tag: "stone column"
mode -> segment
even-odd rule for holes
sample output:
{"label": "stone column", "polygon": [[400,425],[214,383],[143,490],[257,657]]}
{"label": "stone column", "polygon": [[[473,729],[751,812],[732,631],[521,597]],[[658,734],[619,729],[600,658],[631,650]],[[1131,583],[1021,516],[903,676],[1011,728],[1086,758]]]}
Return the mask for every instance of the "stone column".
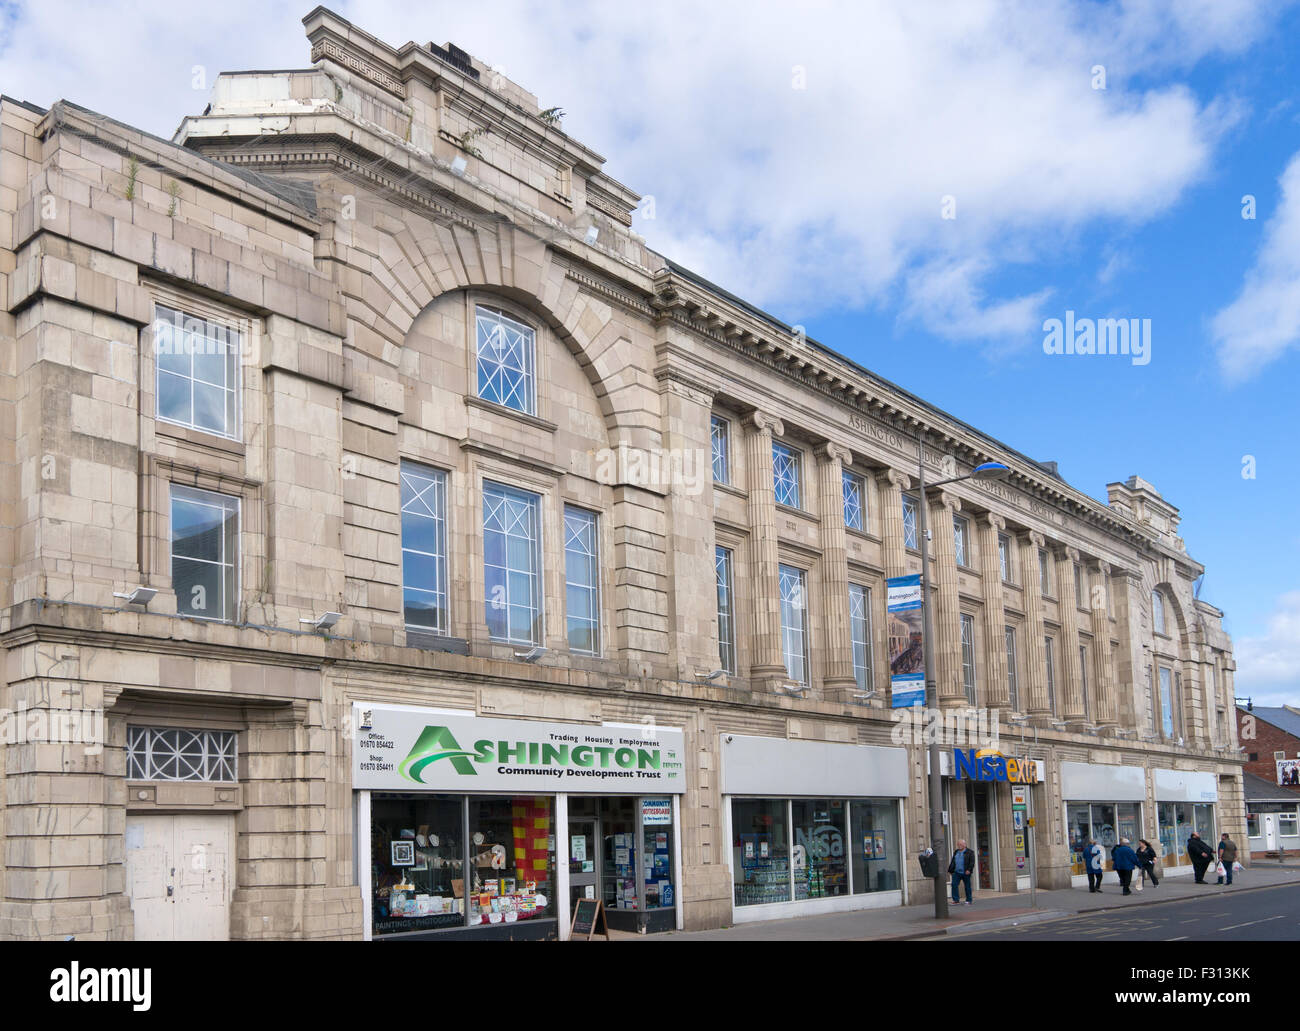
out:
{"label": "stone column", "polygon": [[999,535],[1005,527],[1005,520],[993,513],[986,513],[977,519],[984,602],[983,622],[987,679],[984,696],[987,705],[992,708],[1005,707],[1009,704],[1006,663],[1004,599],[998,544]]}
{"label": "stone column", "polygon": [[931,592],[928,596],[934,606],[931,627],[934,636],[933,649],[938,700],[941,707],[959,707],[968,705],[961,679],[961,660],[959,606],[953,518],[960,509],[960,500],[947,490],[927,491],[929,527],[931,531],[931,569],[925,571],[927,578],[931,576],[938,592]]}
{"label": "stone column", "polygon": [[1070,547],[1061,547],[1054,550],[1057,570],[1058,604],[1061,626],[1060,659],[1057,664],[1059,685],[1058,696],[1062,700],[1061,715],[1066,721],[1083,722],[1088,718],[1082,693],[1082,673],[1079,652],[1079,630],[1074,565],[1079,559],[1079,551]]}
{"label": "stone column", "polygon": [[1094,720],[1100,727],[1115,727],[1118,721],[1115,686],[1115,673],[1111,659],[1111,647],[1110,621],[1107,606],[1107,597],[1111,589],[1109,580],[1110,566],[1104,561],[1098,560],[1090,564],[1097,577],[1097,588],[1090,591],[1090,604],[1093,627],[1093,682],[1095,686],[1096,709]]}
{"label": "stone column", "polygon": [[773,435],[784,435],[784,427],[780,420],[756,411],[748,421],[748,508],[751,542],[751,603],[754,615],[754,637],[751,650],[751,678],[781,678],[786,676],[780,633],[780,598],[772,449]]}
{"label": "stone column", "polygon": [[883,556],[886,576],[890,578],[906,575],[906,550],[904,542],[904,532],[902,506],[902,492],[911,488],[911,477],[890,467],[877,477],[882,509]]}
{"label": "stone column", "polygon": [[843,498],[843,467],[852,462],[851,451],[833,443],[827,443],[817,450],[820,499],[823,599],[826,645],[824,691],[828,699],[851,700],[857,687],[854,673],[848,595],[849,588]]}
{"label": "stone column", "polygon": [[1042,592],[1038,553],[1044,544],[1044,537],[1036,531],[1027,531],[1018,535],[1019,553],[1019,565],[1022,573],[1025,616],[1022,652],[1025,658],[1027,714],[1037,717],[1051,716],[1051,704],[1047,691]]}

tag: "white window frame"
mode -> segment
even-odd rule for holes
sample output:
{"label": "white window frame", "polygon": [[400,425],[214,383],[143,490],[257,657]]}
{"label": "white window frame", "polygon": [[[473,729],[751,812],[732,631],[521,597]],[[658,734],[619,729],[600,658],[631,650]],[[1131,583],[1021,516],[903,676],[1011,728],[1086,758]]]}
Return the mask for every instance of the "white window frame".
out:
{"label": "white window frame", "polygon": [[998,540],[1000,571],[1002,582],[1010,584],[1015,584],[1014,576],[1013,561],[1009,534],[998,533]]}
{"label": "white window frame", "polygon": [[[237,733],[232,730],[217,730],[129,725],[127,736],[127,780],[146,781],[230,783],[238,783],[238,762]],[[177,775],[183,766],[188,766],[190,775]],[[175,773],[168,775],[169,765]]]}
{"label": "white window frame", "polygon": [[[906,549],[917,549],[919,545],[919,501],[916,497],[903,493],[901,500],[903,527],[903,542]],[[909,525],[909,511],[912,517]]]}
{"label": "white window frame", "polygon": [[[486,526],[486,510],[482,510],[484,547],[483,565],[484,587],[484,619],[488,626],[490,639],[497,642],[538,646],[544,644],[546,634],[545,627],[544,547],[543,542],[542,496],[537,493],[485,478],[483,485],[483,504],[486,505],[490,493],[500,492],[505,495],[526,498],[532,507],[536,536],[532,541],[533,569],[529,573],[533,586],[533,596],[527,608],[533,612],[534,638],[518,638],[509,636],[510,625],[509,610],[512,603],[508,595],[509,576],[506,577],[507,591],[506,636],[496,636],[491,634],[491,623],[487,621],[487,608],[493,604],[487,579]],[[503,567],[509,574],[509,566]]]}
{"label": "white window frame", "polygon": [[733,550],[721,545],[715,545],[715,581],[717,585],[718,605],[718,624],[719,662],[722,669],[729,674],[737,674],[736,610],[735,605],[735,567]]}
{"label": "white window frame", "polygon": [[1057,711],[1055,689],[1055,669],[1054,640],[1051,635],[1044,635],[1046,683],[1049,698],[1049,705],[1051,712],[1055,715]]}
{"label": "white window frame", "polygon": [[1152,594],[1152,610],[1153,632],[1162,636],[1167,636],[1166,623],[1166,611],[1163,596],[1159,589],[1153,589]]}
{"label": "white window frame", "polygon": [[[780,597],[779,606],[783,660],[787,673],[795,683],[811,684],[808,639],[807,571],[781,562],[778,567]],[[799,613],[799,624],[795,625],[787,620],[787,611]],[[796,672],[790,669],[792,659],[798,659],[802,671]],[[797,584],[793,593],[787,589],[787,582]],[[797,651],[794,647],[797,637]]]}
{"label": "white window frame", "polygon": [[965,517],[953,515],[954,548],[956,565],[962,568],[970,568],[970,561],[969,546],[970,542],[969,527],[969,522]]}
{"label": "white window frame", "polygon": [[[731,484],[730,439],[730,424],[728,420],[716,414],[712,414],[710,424],[712,473],[714,482],[726,485]],[[719,458],[721,462],[721,476],[719,476]]]}
{"label": "white window frame", "polygon": [[[772,445],[773,467],[773,485],[774,499],[777,505],[802,511],[802,453],[789,445],[774,440]],[[793,483],[794,498],[793,502],[781,498],[781,482]],[[782,460],[792,473],[791,477],[784,477],[777,464]]]}
{"label": "white window frame", "polygon": [[[600,655],[603,645],[601,614],[601,578],[600,518],[597,512],[574,505],[565,505],[562,514],[564,522],[565,589],[565,630],[566,642],[569,637],[569,621],[575,619],[590,626],[595,647],[591,650],[574,648],[570,641],[570,650],[578,654]],[[590,556],[595,583],[591,584],[576,583],[569,578],[569,555],[575,551],[570,545],[569,519],[571,514],[580,517],[590,526],[591,544]],[[573,616],[568,610],[568,593],[571,586],[589,593],[592,606],[593,616],[589,619]]]}
{"label": "white window frame", "polygon": [[[450,575],[447,543],[448,537],[447,516],[448,474],[443,470],[403,458],[399,463],[399,528],[401,517],[408,514],[407,503],[401,502],[401,492],[406,483],[408,475],[429,481],[429,485],[418,493],[422,500],[429,489],[435,489],[435,500],[440,509],[432,517],[416,511],[408,513],[425,519],[432,519],[436,525],[440,553],[432,553],[409,547],[403,533],[401,543],[402,559],[403,623],[407,630],[444,636],[450,634]],[[405,592],[409,589],[434,596],[435,601],[441,600],[441,624],[432,626],[407,622],[406,617]],[[406,557],[408,553],[433,559],[442,590],[411,584],[407,579]]]}
{"label": "white window frame", "polygon": [[[477,302],[474,306],[474,356],[473,377],[475,396],[484,402],[496,405],[503,409],[537,417],[537,333],[534,327],[501,309]],[[481,365],[485,360],[500,369],[507,367],[505,363],[489,356],[485,359],[484,347],[488,340],[480,331],[481,322],[485,319],[490,323],[494,321],[499,324],[501,330],[524,331],[527,340],[519,371],[524,378],[526,396],[520,398],[525,406],[521,408],[509,403],[506,397],[499,398],[484,396],[484,386],[481,380]]]}
{"label": "white window frame", "polygon": [[1019,710],[1018,669],[1018,650],[1016,636],[1016,628],[1009,625],[1004,625],[1004,634],[1008,680],[1008,701],[1013,710]]}
{"label": "white window frame", "polygon": [[[874,674],[872,648],[872,595],[871,588],[860,584],[850,583],[849,588],[850,633],[855,677],[860,691],[869,692],[874,688]],[[855,607],[861,612],[855,615]]]}
{"label": "white window frame", "polygon": [[975,637],[974,616],[961,612],[960,619],[963,687],[968,701],[972,706],[976,704],[977,680],[975,649]]}
{"label": "white window frame", "polygon": [[[868,524],[868,511],[865,478],[845,468],[842,473],[843,507],[843,515],[845,527],[860,532],[866,532]],[[850,521],[850,488],[856,496],[857,516],[857,525]]]}
{"label": "white window frame", "polygon": [[[154,370],[154,415],[159,422],[234,441],[242,440],[242,359],[245,330],[236,327],[235,320],[201,314],[186,305],[155,299],[153,321],[150,332]],[[160,339],[159,325],[169,325],[168,338],[177,332],[175,319],[160,316],[160,311],[169,312],[181,320],[180,332],[187,334],[195,322],[206,328],[218,329],[227,334],[226,351],[233,360],[228,367],[233,377],[233,383],[217,384],[195,378],[192,353],[189,373],[185,375],[164,369],[159,357],[163,346]],[[224,432],[200,425],[194,419],[194,391],[196,382],[222,391],[223,401],[230,404],[230,410],[223,405],[223,416],[228,415],[233,426],[227,425]],[[185,421],[164,416],[161,404],[163,375],[188,380],[190,397],[190,421]],[[205,331],[204,341],[214,339]]]}
{"label": "white window frame", "polygon": [[[241,586],[242,498],[173,482],[169,484],[168,503],[168,571],[177,600],[178,613],[186,618],[202,619],[212,622],[234,623],[238,620]],[[176,590],[175,575],[176,547],[174,511],[177,497],[186,502],[219,509],[224,513],[233,512],[235,551],[233,559],[225,555],[226,535],[221,534],[222,556],[217,562],[180,555],[182,561],[229,567],[234,575],[229,598],[224,598],[220,616],[201,615],[181,610],[180,592]],[[221,580],[224,591],[225,578]]]}

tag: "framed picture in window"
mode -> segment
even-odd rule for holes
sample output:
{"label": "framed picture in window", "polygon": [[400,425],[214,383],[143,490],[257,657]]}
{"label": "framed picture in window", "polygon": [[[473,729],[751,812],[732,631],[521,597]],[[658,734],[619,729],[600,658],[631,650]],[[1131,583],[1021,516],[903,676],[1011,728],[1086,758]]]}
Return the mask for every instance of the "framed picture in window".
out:
{"label": "framed picture in window", "polygon": [[413,866],[415,862],[415,844],[413,840],[391,841],[391,865],[396,867],[403,866]]}

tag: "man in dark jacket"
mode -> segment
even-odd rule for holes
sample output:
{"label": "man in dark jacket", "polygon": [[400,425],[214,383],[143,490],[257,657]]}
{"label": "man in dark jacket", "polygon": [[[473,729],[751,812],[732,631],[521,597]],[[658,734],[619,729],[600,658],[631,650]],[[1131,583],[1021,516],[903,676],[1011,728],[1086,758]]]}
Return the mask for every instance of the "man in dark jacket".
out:
{"label": "man in dark jacket", "polygon": [[[1222,836],[1218,848],[1218,857],[1224,868],[1226,879],[1226,885],[1232,885],[1233,865],[1237,858],[1237,847],[1226,832]],[[1224,877],[1217,878],[1217,883],[1224,883]]]}
{"label": "man in dark jacket", "polygon": [[1093,838],[1087,838],[1084,843],[1082,854],[1087,875],[1090,893],[1101,892],[1101,887],[1103,875],[1103,851]]}
{"label": "man in dark jacket", "polygon": [[1195,883],[1205,884],[1204,875],[1210,863],[1214,858],[1214,851],[1201,839],[1197,833],[1192,832],[1189,837],[1186,850],[1193,866]]}
{"label": "man in dark jacket", "polygon": [[1132,895],[1130,885],[1133,871],[1138,865],[1136,855],[1130,846],[1129,838],[1123,837],[1112,853],[1112,858],[1124,895]]}
{"label": "man in dark jacket", "polygon": [[959,901],[958,884],[964,884],[966,897],[965,904],[970,905],[972,901],[972,883],[971,878],[975,868],[975,854],[967,845],[966,840],[958,840],[948,870],[952,877],[951,885],[952,901],[956,905]]}

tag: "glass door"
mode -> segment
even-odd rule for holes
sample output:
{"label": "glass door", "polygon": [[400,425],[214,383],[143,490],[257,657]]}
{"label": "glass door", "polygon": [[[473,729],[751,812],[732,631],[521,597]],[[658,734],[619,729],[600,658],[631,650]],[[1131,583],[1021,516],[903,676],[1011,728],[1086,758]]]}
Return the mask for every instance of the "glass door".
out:
{"label": "glass door", "polygon": [[600,897],[599,869],[599,824],[597,820],[571,820],[569,824],[569,873],[571,908],[580,899],[592,899]]}

